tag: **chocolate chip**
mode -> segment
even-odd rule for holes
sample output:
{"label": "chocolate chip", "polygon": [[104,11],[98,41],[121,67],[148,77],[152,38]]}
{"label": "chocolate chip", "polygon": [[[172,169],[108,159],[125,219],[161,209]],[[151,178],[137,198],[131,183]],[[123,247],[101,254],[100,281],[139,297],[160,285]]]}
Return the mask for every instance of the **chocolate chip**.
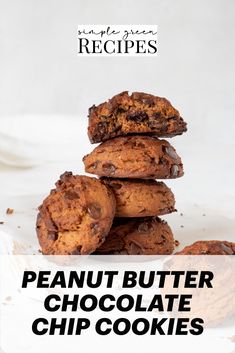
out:
{"label": "chocolate chip", "polygon": [[107,122],[100,122],[97,126],[97,130],[100,135],[103,136],[107,133]]}
{"label": "chocolate chip", "polygon": [[142,246],[134,241],[132,241],[130,245],[129,252],[129,254],[137,255],[142,253]]}
{"label": "chocolate chip", "polygon": [[163,165],[167,165],[168,164],[168,160],[163,157],[160,157],[159,162],[159,164]]}
{"label": "chocolate chip", "polygon": [[122,128],[122,126],[121,125],[117,125],[112,128],[112,133],[115,132],[117,132],[121,130]]}
{"label": "chocolate chip", "polygon": [[127,120],[138,122],[142,122],[146,120],[147,118],[148,120],[148,116],[147,113],[143,112],[137,112],[130,114],[127,116]]}
{"label": "chocolate chip", "polygon": [[145,145],[141,142],[140,142],[135,145],[140,148],[145,148]]}
{"label": "chocolate chip", "polygon": [[173,178],[177,177],[179,172],[179,169],[178,165],[174,165],[176,164],[172,165],[171,170],[171,175]]}
{"label": "chocolate chip", "polygon": [[162,149],[164,153],[165,153],[169,156],[174,159],[177,159],[178,157],[178,156],[174,149],[170,146],[162,146]]}
{"label": "chocolate chip", "polygon": [[117,183],[111,183],[111,187],[116,190],[118,190],[122,188],[122,185]]}
{"label": "chocolate chip", "polygon": [[47,236],[49,240],[51,240],[56,241],[58,238],[58,233],[52,231],[48,231]]}
{"label": "chocolate chip", "polygon": [[77,246],[71,253],[70,251],[70,255],[80,255],[81,254],[81,250],[82,246]]}
{"label": "chocolate chip", "polygon": [[148,223],[144,222],[146,223],[141,223],[138,227],[138,232],[141,233],[148,233],[150,228]]}
{"label": "chocolate chip", "polygon": [[126,112],[126,110],[122,107],[118,107],[116,111],[116,114],[121,114]]}
{"label": "chocolate chip", "polygon": [[68,190],[70,191],[65,192],[64,197],[65,199],[72,200],[79,199],[80,197],[78,193],[72,190]]}
{"label": "chocolate chip", "polygon": [[115,164],[114,166],[112,163],[104,163],[102,167],[103,171],[108,174],[113,174],[116,170]]}
{"label": "chocolate chip", "polygon": [[154,115],[155,118],[158,119],[162,117],[162,114],[159,112],[155,112]]}
{"label": "chocolate chip", "polygon": [[[172,120],[178,120],[180,118],[177,116],[171,116],[167,119]],[[183,120],[182,117],[181,119]]]}
{"label": "chocolate chip", "polygon": [[150,98],[143,98],[142,101],[143,103],[151,107],[152,106],[154,106],[154,100]]}
{"label": "chocolate chip", "polygon": [[229,255],[233,255],[233,250],[228,246],[223,243],[221,243],[221,247],[224,252]]}
{"label": "chocolate chip", "polygon": [[91,204],[87,207],[87,211],[92,218],[95,219],[99,219],[101,215],[101,207],[97,204]]}

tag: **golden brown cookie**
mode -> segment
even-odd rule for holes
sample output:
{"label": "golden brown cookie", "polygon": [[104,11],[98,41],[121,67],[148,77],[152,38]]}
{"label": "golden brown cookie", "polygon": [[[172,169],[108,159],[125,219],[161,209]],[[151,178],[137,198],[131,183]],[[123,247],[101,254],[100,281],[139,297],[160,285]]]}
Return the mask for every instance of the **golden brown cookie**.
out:
{"label": "golden brown cookie", "polygon": [[84,176],[73,175],[71,172],[65,172],[56,184],[56,189],[52,190],[49,196],[43,202],[39,208],[39,212],[37,220],[37,233],[40,245],[44,254],[62,255],[67,254],[75,255],[76,254],[89,254],[95,251],[103,242],[111,227],[115,211],[115,199],[111,190],[101,181],[97,179]]}
{"label": "golden brown cookie", "polygon": [[230,242],[226,241],[212,240],[206,240],[204,241],[198,241],[194,243],[191,245],[187,246],[181,251],[176,253],[176,255],[235,255],[235,243]]}
{"label": "golden brown cookie", "polygon": [[116,217],[138,217],[155,216],[167,214],[175,211],[175,201],[174,196],[171,190],[162,182],[158,182],[154,180],[128,179],[124,179],[102,178],[103,182],[107,185],[113,190],[116,200]]}
{"label": "golden brown cookie", "polygon": [[175,109],[167,99],[144,93],[139,92],[135,92],[130,95],[125,91],[115,96],[108,101],[97,106],[93,105],[89,110],[89,118],[88,135],[92,143],[100,142],[119,136],[124,136],[128,134],[148,134],[160,137],[170,137],[181,134],[187,130],[186,124],[180,116],[179,112]]}
{"label": "golden brown cookie", "polygon": [[115,219],[115,221],[108,236],[103,244],[97,249],[96,254],[105,255],[111,254],[120,255],[157,255],[172,254],[174,247],[174,241],[171,229],[166,222],[157,218],[148,217],[146,218],[140,218],[131,220],[129,219]]}
{"label": "golden brown cookie", "polygon": [[116,178],[132,178],[155,179],[175,178],[183,176],[183,166],[180,158],[173,147],[167,141],[147,136],[133,135],[135,136],[119,137],[102,143],[98,146],[89,154],[83,158],[86,172],[100,176],[104,176]]}

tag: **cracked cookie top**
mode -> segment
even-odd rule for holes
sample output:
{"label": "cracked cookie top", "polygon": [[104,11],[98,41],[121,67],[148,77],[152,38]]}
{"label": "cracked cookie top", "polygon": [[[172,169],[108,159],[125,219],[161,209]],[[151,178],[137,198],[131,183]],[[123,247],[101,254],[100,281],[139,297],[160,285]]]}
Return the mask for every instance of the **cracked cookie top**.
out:
{"label": "cracked cookie top", "polygon": [[159,137],[171,137],[182,134],[183,132],[187,131],[187,125],[182,118],[179,113],[171,104],[167,99],[149,94],[138,92],[130,94],[126,91],[125,91],[116,95],[109,100],[97,106],[93,105],[89,110],[89,116],[88,135],[91,142],[94,143],[102,142],[118,136],[124,136],[130,134],[147,134]]}

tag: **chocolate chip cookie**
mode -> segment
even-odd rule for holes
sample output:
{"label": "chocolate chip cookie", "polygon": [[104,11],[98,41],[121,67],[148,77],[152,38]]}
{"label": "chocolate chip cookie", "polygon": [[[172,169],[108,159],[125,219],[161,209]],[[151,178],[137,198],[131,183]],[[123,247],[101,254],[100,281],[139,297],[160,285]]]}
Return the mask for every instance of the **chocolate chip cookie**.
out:
{"label": "chocolate chip cookie", "polygon": [[169,142],[152,137],[146,136],[135,135],[133,136],[119,137],[102,143],[98,146],[89,154],[84,157],[83,160],[86,172],[100,176],[103,176],[119,178],[132,178],[155,179],[175,178],[183,176],[183,166],[180,158]]}
{"label": "chocolate chip cookie", "polygon": [[111,227],[115,211],[115,199],[111,190],[101,181],[97,179],[84,176],[73,175],[71,172],[65,172],[56,184],[56,189],[52,190],[49,196],[43,202],[39,208],[39,212],[37,220],[37,234],[43,253],[49,255],[63,255],[88,254],[94,252],[103,242]]}
{"label": "chocolate chip cookie", "polygon": [[118,136],[124,136],[130,134],[147,134],[154,135],[158,137],[171,137],[181,134],[187,130],[186,124],[178,112],[167,99],[144,93],[139,92],[135,92],[130,95],[125,91],[115,96],[108,101],[97,106],[93,105],[89,110],[88,119],[89,117],[88,135],[92,143],[102,142]]}
{"label": "chocolate chip cookie", "polygon": [[103,182],[107,185],[113,190],[116,200],[116,210],[115,217],[141,217],[162,215],[170,213],[174,211],[175,201],[174,196],[171,190],[162,182],[158,182],[154,180],[128,179],[124,179],[102,178]]}
{"label": "chocolate chip cookie", "polygon": [[226,241],[210,240],[206,241],[198,241],[194,243],[191,245],[187,246],[181,251],[176,253],[176,255],[235,255],[235,243]]}
{"label": "chocolate chip cookie", "polygon": [[150,218],[135,219],[131,220],[125,219],[115,219],[115,221],[108,236],[103,244],[97,249],[96,254],[105,255],[111,254],[120,255],[157,255],[172,254],[174,247],[174,239],[170,228],[166,222],[157,218],[148,217]]}

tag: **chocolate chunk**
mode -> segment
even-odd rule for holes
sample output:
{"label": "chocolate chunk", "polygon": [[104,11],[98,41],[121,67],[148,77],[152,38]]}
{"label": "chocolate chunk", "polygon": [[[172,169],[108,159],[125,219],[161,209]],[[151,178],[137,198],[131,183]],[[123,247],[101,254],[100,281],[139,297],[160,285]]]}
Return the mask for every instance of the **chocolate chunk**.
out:
{"label": "chocolate chunk", "polygon": [[171,176],[174,178],[178,176],[179,169],[178,165],[172,165],[171,170]]}
{"label": "chocolate chunk", "polygon": [[87,211],[92,218],[95,219],[99,219],[101,215],[101,207],[97,204],[91,204],[87,207]]}
{"label": "chocolate chunk", "polygon": [[166,165],[168,164],[168,160],[166,158],[162,157],[160,157],[159,162],[159,164]]}
{"label": "chocolate chunk", "polygon": [[48,239],[55,241],[58,239],[58,233],[57,232],[49,231],[48,230],[47,236],[48,234]]}
{"label": "chocolate chunk", "polygon": [[116,114],[121,114],[126,112],[126,110],[122,107],[118,107],[116,111]]}
{"label": "chocolate chunk", "polygon": [[148,223],[144,222],[146,223],[141,223],[138,227],[138,232],[141,233],[148,233],[150,228]]}
{"label": "chocolate chunk", "polygon": [[112,163],[104,163],[102,167],[102,168],[105,173],[111,174],[115,172],[116,170],[115,164],[114,166]]}
{"label": "chocolate chunk", "polygon": [[233,250],[228,246],[223,243],[221,243],[221,247],[224,252],[229,255],[233,255]]}
{"label": "chocolate chunk", "polygon": [[132,114],[130,114],[127,116],[127,120],[129,120],[137,122],[142,122],[146,120],[147,118],[148,120],[148,116],[147,113],[143,112],[136,112]]}
{"label": "chocolate chunk", "polygon": [[97,126],[97,133],[98,131],[99,135],[104,136],[105,136],[105,135],[107,132],[107,123],[105,122],[100,122]]}
{"label": "chocolate chunk", "polygon": [[111,183],[111,187],[114,189],[118,190],[122,188],[122,185],[117,183]]}
{"label": "chocolate chunk", "polygon": [[163,146],[162,148],[164,153],[165,153],[169,156],[174,159],[177,159],[178,157],[178,156],[174,149],[170,146]]}
{"label": "chocolate chunk", "polygon": [[81,254],[81,250],[82,246],[77,246],[76,249],[71,252],[70,255],[80,255]]}
{"label": "chocolate chunk", "polygon": [[134,241],[132,241],[132,243],[130,245],[130,255],[133,254],[138,255],[136,254],[141,254],[142,252],[142,246]]}
{"label": "chocolate chunk", "polygon": [[138,142],[136,146],[139,148],[145,148],[145,145],[144,144],[140,142],[139,144]]}
{"label": "chocolate chunk", "polygon": [[145,104],[149,106],[149,107],[154,106],[154,100],[150,98],[143,98],[141,101]]}
{"label": "chocolate chunk", "polygon": [[154,116],[156,119],[160,119],[162,116],[163,115],[159,112],[155,112],[154,115]]}

